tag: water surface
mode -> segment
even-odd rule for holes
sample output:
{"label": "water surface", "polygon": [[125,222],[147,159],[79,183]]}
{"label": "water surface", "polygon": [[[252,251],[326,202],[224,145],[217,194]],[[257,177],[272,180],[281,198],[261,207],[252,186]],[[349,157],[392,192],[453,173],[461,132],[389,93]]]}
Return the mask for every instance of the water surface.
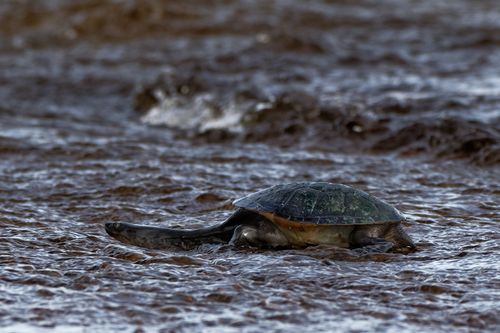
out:
{"label": "water surface", "polygon": [[[3,2],[0,6],[0,326],[7,332],[251,332],[300,330],[310,332],[497,332],[500,328],[499,212],[500,192],[500,49],[498,4],[494,1],[320,1],[304,4],[291,1],[188,2],[134,1],[51,1]],[[410,254],[374,254],[360,257],[344,249],[320,246],[299,250],[266,251],[234,248],[226,245],[205,245],[190,251],[156,251],[119,244],[104,233],[103,223],[115,221],[193,229],[221,222],[233,212],[231,201],[250,192],[288,181],[326,181],[356,186],[394,205],[406,215],[405,227],[417,243],[418,251]]]}

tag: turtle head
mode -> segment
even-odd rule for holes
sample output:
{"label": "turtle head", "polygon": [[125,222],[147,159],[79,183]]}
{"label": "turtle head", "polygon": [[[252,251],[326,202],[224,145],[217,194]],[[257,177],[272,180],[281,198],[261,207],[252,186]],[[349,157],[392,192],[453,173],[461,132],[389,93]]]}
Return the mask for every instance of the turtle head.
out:
{"label": "turtle head", "polygon": [[119,222],[105,223],[105,231],[112,237],[124,243],[149,248],[153,248],[164,247],[173,244],[177,241],[182,243],[182,236],[186,232],[140,225]]}
{"label": "turtle head", "polygon": [[131,243],[131,241],[137,237],[137,232],[138,228],[135,225],[127,223],[114,222],[112,223],[106,223],[105,228],[106,232],[112,237],[122,242],[127,243]]}
{"label": "turtle head", "polygon": [[108,234],[113,237],[118,234],[124,229],[123,224],[124,223],[105,223],[105,229]]}

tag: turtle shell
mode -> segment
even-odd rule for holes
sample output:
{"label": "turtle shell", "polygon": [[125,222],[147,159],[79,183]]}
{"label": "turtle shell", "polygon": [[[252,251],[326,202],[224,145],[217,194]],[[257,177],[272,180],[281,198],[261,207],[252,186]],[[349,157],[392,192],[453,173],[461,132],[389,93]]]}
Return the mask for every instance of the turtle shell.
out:
{"label": "turtle shell", "polygon": [[233,204],[238,207],[262,213],[271,213],[291,221],[307,224],[336,225],[363,225],[401,222],[404,218],[397,209],[366,193],[346,185],[323,182],[306,182],[277,185],[249,195],[234,201]]}

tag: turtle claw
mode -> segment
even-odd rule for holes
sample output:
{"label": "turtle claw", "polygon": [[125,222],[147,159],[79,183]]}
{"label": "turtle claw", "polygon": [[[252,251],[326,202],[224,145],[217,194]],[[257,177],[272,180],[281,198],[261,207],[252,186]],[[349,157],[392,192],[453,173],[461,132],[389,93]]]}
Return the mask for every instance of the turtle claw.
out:
{"label": "turtle claw", "polygon": [[374,253],[385,253],[390,251],[394,246],[395,245],[391,242],[387,241],[380,239],[382,240],[378,240],[374,243],[350,250],[353,252],[359,255],[366,255]]}

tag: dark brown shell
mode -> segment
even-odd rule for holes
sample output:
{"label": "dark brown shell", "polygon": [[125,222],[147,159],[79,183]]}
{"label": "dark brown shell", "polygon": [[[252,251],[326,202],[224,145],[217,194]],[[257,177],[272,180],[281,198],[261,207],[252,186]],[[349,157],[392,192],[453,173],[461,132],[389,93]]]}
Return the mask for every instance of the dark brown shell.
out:
{"label": "dark brown shell", "polygon": [[322,182],[307,182],[303,183],[294,183],[274,186],[233,201],[234,206],[260,212],[272,213],[288,220],[308,224],[337,225],[363,225],[399,222],[405,219],[397,209],[364,192],[345,185]]}

